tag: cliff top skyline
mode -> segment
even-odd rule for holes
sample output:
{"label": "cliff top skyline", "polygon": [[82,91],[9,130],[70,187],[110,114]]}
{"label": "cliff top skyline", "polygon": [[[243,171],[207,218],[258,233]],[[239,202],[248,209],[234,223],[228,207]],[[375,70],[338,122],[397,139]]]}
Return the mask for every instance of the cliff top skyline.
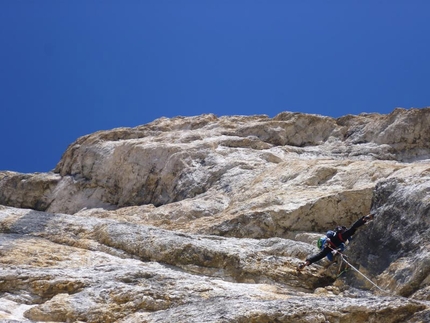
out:
{"label": "cliff top skyline", "polygon": [[423,1],[408,3],[361,2],[357,4],[309,2],[296,4],[277,2],[268,4],[256,1],[238,1],[203,3],[199,1],[163,1],[138,3],[102,2],[67,2],[45,1],[41,3],[29,2],[4,2],[0,4],[0,56],[1,62],[0,87],[2,155],[0,169],[24,172],[45,172],[53,169],[68,146],[79,137],[100,130],[141,125],[162,117],[186,116],[213,113],[219,116],[265,114],[272,117],[283,111],[311,113],[335,117],[366,112],[389,113],[397,107],[424,107],[429,105],[428,86],[430,44],[427,40],[430,28],[427,22],[430,15],[430,4]]}

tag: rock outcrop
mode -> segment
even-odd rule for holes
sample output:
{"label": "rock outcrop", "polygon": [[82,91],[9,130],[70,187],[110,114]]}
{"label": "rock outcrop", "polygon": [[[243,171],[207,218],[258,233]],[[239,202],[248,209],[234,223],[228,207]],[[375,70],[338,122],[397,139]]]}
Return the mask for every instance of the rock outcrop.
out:
{"label": "rock outcrop", "polygon": [[[273,118],[265,116],[239,116],[219,117],[208,115],[192,117],[162,118],[135,128],[122,128],[99,132],[80,138],[69,146],[55,169],[49,173],[24,174],[0,171],[0,319],[24,322],[345,322],[429,322],[430,315],[430,108],[417,109],[396,109],[389,115],[367,114],[337,118],[284,112]],[[339,224],[348,225],[371,210],[377,213],[375,220],[359,230],[346,251],[349,261],[374,284],[352,269],[338,277],[340,265],[330,265],[324,260],[299,272],[297,266],[308,254],[317,253],[315,242],[321,234]]]}

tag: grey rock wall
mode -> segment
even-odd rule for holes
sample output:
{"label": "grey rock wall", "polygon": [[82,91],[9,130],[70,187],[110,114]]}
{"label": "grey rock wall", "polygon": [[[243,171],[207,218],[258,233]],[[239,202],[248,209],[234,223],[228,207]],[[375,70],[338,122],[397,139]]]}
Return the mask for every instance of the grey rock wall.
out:
{"label": "grey rock wall", "polygon": [[[387,115],[372,114],[350,115],[335,119],[323,116],[284,112],[273,118],[265,116],[225,116],[205,115],[193,117],[162,118],[135,128],[122,128],[99,132],[80,138],[69,146],[55,169],[49,173],[22,174],[11,172],[0,172],[0,320],[24,322],[401,322],[430,322],[430,108],[418,109],[397,109]],[[359,229],[346,251],[349,261],[380,289],[351,269],[338,277],[340,264],[329,265],[325,259],[299,272],[296,266],[309,255],[317,252],[315,242],[324,232],[340,224],[348,226],[371,210],[376,212],[375,220]]]}

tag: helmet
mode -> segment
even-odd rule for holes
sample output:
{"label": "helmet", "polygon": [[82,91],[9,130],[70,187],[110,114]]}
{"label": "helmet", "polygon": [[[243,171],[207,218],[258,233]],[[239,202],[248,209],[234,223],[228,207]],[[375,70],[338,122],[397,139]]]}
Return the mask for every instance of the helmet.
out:
{"label": "helmet", "polygon": [[345,231],[346,231],[347,228],[344,226],[337,226],[334,231],[337,233],[339,232],[342,233]]}

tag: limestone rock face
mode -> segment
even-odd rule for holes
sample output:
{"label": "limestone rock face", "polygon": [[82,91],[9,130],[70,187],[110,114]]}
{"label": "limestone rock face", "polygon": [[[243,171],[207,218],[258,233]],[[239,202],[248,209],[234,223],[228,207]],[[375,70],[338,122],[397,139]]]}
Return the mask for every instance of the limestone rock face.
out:
{"label": "limestone rock face", "polygon": [[[205,115],[193,117],[162,118],[135,128],[122,128],[99,132],[80,138],[69,146],[53,172],[29,174],[0,171],[0,320],[20,322],[365,322],[430,322],[430,108],[418,109],[396,109],[389,115],[367,114],[337,118],[284,112],[273,118],[265,116],[225,116]],[[377,214],[374,220],[358,230],[345,252],[348,261],[367,278],[352,269],[343,274],[341,258],[334,266],[325,259],[299,272],[296,266],[309,255],[317,252],[316,239],[339,224],[350,225],[371,210]]]}
{"label": "limestone rock face", "polygon": [[[374,192],[374,207],[379,210],[378,221],[369,224],[369,234],[365,236],[359,236],[351,251],[358,262],[373,276],[377,277],[381,284],[400,295],[420,299],[430,300],[430,168],[417,179],[399,179],[395,178],[379,182]],[[376,247],[370,249],[364,246],[371,244]]]}

